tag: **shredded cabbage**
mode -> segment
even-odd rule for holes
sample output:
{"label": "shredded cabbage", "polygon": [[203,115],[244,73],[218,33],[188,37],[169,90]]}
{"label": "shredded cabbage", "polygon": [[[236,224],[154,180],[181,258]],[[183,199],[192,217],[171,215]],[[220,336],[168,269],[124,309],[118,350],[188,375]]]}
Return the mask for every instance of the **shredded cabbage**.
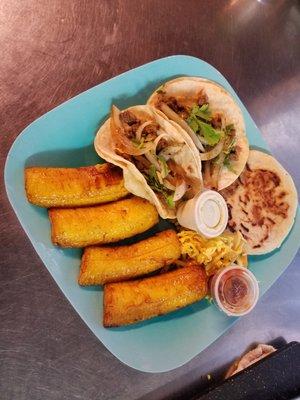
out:
{"label": "shredded cabbage", "polygon": [[177,234],[181,245],[181,251],[183,259],[190,258],[203,265],[208,276],[215,274],[218,270],[227,266],[235,262],[239,265],[246,267],[247,265],[247,255],[245,249],[246,242],[241,233],[239,232],[232,233],[226,231],[221,235],[215,238],[206,238],[194,231],[188,230],[182,230]]}

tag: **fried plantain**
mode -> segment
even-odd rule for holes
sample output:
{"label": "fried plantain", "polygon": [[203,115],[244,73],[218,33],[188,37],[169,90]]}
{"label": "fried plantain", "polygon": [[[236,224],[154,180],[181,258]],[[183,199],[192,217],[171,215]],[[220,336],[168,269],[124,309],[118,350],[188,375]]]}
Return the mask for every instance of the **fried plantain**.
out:
{"label": "fried plantain", "polygon": [[109,283],[104,286],[104,310],[103,325],[106,327],[115,327],[134,323],[157,316],[162,315],[191,304],[203,298],[207,293],[207,277],[204,269],[197,264],[192,264],[185,267],[152,277],[131,281],[115,283]]}
{"label": "fried plantain", "polygon": [[51,237],[53,243],[63,247],[83,247],[95,244],[104,244],[121,240],[143,232],[155,225],[158,221],[158,214],[155,207],[151,203],[144,199],[137,197],[131,197],[131,198],[120,200],[119,201],[98,206],[78,208],[54,208],[49,210],[49,216],[51,224]]}
{"label": "fried plantain", "polygon": [[101,285],[110,282],[116,282],[133,278],[150,273],[163,267],[170,265],[179,258],[181,253],[179,240],[175,231],[170,229],[159,233],[154,236],[134,244],[128,246],[108,247],[94,246],[85,248],[82,259],[80,273],[78,281],[80,285]]}
{"label": "fried plantain", "polygon": [[128,193],[124,186],[122,170],[112,164],[106,163],[107,164],[76,168],[54,168],[32,167],[25,169],[25,186],[27,197],[29,202],[36,205],[49,208],[52,207],[68,207],[92,205],[114,201],[126,196]]}

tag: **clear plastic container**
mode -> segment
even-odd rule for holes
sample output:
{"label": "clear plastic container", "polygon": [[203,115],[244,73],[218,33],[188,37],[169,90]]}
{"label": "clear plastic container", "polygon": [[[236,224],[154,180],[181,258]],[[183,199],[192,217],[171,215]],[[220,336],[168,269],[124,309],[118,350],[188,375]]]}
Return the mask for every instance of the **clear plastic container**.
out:
{"label": "clear plastic container", "polygon": [[259,287],[258,282],[252,272],[245,268],[235,265],[230,266],[220,270],[214,275],[210,283],[210,287],[211,295],[219,309],[230,316],[241,316],[247,314],[253,309],[257,302],[259,297]]}
{"label": "clear plastic container", "polygon": [[181,204],[178,209],[176,217],[180,225],[186,228],[194,230],[206,237],[210,238],[219,236],[225,230],[228,220],[228,210],[227,205],[223,197],[218,192],[211,190],[206,190],[193,198]]}

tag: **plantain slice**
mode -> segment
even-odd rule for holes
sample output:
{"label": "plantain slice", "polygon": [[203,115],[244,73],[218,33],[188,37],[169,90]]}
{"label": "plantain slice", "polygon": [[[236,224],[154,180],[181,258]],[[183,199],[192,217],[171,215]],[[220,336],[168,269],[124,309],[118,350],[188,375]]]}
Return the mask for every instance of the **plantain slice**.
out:
{"label": "plantain slice", "polygon": [[131,198],[120,200],[116,202],[93,207],[73,208],[54,208],[49,210],[49,215],[51,226],[51,237],[54,244],[64,247],[84,247],[96,244],[104,244],[121,240],[143,232],[155,225],[158,221],[158,214],[155,207],[146,200],[138,197],[131,197]]}
{"label": "plantain slice", "polygon": [[128,193],[123,184],[123,175],[121,169],[111,164],[107,163],[106,164],[76,168],[54,168],[32,167],[25,169],[25,186],[27,197],[29,202],[36,205],[49,208],[52,207],[68,207],[92,205],[114,201],[126,196]]}
{"label": "plantain slice", "polygon": [[207,279],[205,271],[197,264],[192,264],[185,267],[152,277],[131,281],[115,283],[110,283],[104,286],[104,312],[103,325],[106,327],[114,327],[131,324],[157,316],[162,315],[191,304],[203,298],[207,293]]}
{"label": "plantain slice", "polygon": [[179,258],[181,253],[180,243],[175,231],[170,229],[159,233],[154,236],[131,245],[127,246],[109,247],[93,246],[85,248],[82,259],[80,273],[78,281],[80,285],[101,285],[110,282],[116,282],[126,280],[150,273],[171,264]]}

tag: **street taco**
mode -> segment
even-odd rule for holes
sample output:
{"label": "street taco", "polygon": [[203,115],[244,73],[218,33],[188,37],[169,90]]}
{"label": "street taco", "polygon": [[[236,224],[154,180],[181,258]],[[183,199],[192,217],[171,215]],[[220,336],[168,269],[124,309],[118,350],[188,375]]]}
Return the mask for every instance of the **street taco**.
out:
{"label": "street taco", "polygon": [[233,98],[225,89],[214,82],[196,77],[182,77],[167,82],[154,92],[148,100],[148,104],[163,112],[170,120],[178,124],[188,133],[199,153],[202,161],[204,187],[220,190],[232,184],[238,177],[244,168],[249,152],[249,148],[243,117],[240,109]]}
{"label": "street taco", "polygon": [[201,161],[191,139],[182,128],[171,123],[158,111],[146,105],[132,107],[123,111],[112,105],[111,116],[98,131],[94,142],[97,153],[105,160],[122,168],[124,177],[124,185],[129,192],[146,199],[155,205],[162,218],[175,218],[177,207],[180,201],[193,197],[202,189]]}

